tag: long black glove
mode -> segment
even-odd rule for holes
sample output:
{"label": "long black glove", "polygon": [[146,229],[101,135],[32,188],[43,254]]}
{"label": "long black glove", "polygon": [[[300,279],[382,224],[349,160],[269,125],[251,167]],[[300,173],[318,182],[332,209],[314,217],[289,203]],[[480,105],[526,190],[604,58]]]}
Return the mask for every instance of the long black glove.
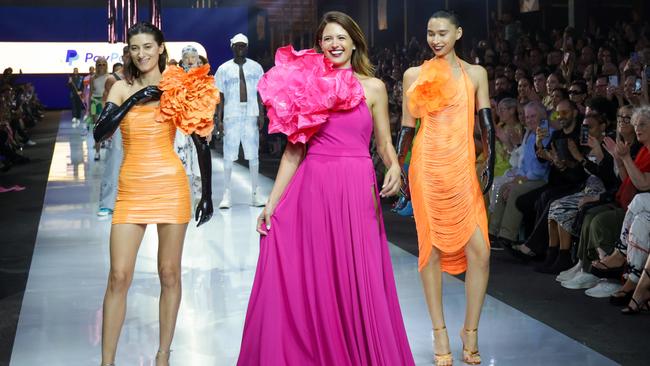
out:
{"label": "long black glove", "polygon": [[194,133],[191,136],[197,151],[202,185],[202,195],[200,201],[197,206],[195,212],[195,220],[198,222],[197,227],[209,221],[213,214],[213,206],[211,192],[211,156],[209,147],[207,141]]}
{"label": "long black glove", "polygon": [[112,136],[118,127],[121,121],[131,108],[137,104],[141,104],[160,99],[162,92],[157,86],[148,86],[135,93],[127,99],[119,106],[111,102],[107,102],[98,118],[93,131],[93,135],[96,142],[100,142]]}
{"label": "long black glove", "polygon": [[397,153],[398,161],[401,171],[402,184],[400,190],[403,198],[400,199],[393,209],[394,212],[400,211],[407,205],[410,200],[410,193],[408,177],[404,170],[404,164],[409,150],[410,150],[415,133],[415,128],[403,126],[400,130],[397,143]]}
{"label": "long black glove", "polygon": [[486,158],[485,166],[481,175],[482,180],[485,184],[482,188],[482,193],[485,194],[490,190],[493,183],[495,162],[496,155],[495,154],[495,136],[494,125],[492,119],[491,108],[483,108],[478,111],[478,115],[481,133],[481,139],[483,147],[483,153]]}

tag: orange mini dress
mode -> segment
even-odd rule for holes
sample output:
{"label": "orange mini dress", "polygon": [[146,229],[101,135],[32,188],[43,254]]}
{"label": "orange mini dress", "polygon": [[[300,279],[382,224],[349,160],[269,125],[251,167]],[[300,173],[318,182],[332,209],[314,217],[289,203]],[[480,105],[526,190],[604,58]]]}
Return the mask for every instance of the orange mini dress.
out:
{"label": "orange mini dress", "polygon": [[112,224],[151,224],[166,223],[183,224],[189,222],[191,215],[189,182],[182,164],[174,149],[173,144],[177,127],[171,122],[156,122],[157,105],[139,105],[133,107],[126,115],[120,125],[123,140],[124,158],[120,171],[117,196],[112,220]]}
{"label": "orange mini dress", "polygon": [[466,271],[465,245],[478,228],[489,247],[486,209],[475,167],[476,162],[474,140],[475,90],[472,82],[461,65],[461,77],[454,79],[449,63],[445,60],[435,58],[424,63],[418,78],[407,92],[409,99],[408,109],[415,118],[421,118],[421,126],[414,141],[409,172],[410,189],[418,237],[419,255],[418,267],[421,271],[428,262],[434,246],[440,251],[441,270],[454,275]]}

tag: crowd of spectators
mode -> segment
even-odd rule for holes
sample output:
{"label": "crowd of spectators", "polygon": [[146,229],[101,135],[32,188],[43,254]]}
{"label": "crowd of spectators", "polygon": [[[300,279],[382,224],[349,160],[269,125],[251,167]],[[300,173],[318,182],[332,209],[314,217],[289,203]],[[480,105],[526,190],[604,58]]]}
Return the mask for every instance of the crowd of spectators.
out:
{"label": "crowd of spectators", "polygon": [[24,147],[37,145],[30,137],[29,131],[43,118],[43,106],[35,95],[33,84],[16,84],[16,76],[10,67],[4,70],[0,82],[0,170],[4,172],[9,171],[14,165],[27,164],[30,160],[23,151]]}
{"label": "crowd of spectators", "polygon": [[[495,25],[490,39],[478,42],[471,50],[470,59],[476,60],[486,68],[490,82],[492,109],[495,113],[497,144],[497,179],[490,196],[490,234],[494,249],[505,249],[524,263],[537,259],[534,270],[555,275],[564,288],[585,290],[587,296],[608,297],[614,305],[631,305],[626,311],[646,307],[650,294],[646,287],[631,303],[633,293],[644,272],[650,246],[650,212],[646,201],[650,187],[650,159],[647,149],[650,120],[648,101],[648,76],[650,60],[650,27],[636,18],[630,22],[619,21],[611,25],[579,31],[570,27],[560,30],[527,32],[508,20]],[[511,132],[518,123],[525,130],[518,145],[518,135]]]}
{"label": "crowd of spectators", "polygon": [[[650,262],[646,263],[650,249],[650,192],[650,165],[650,157],[646,145],[650,143],[650,111],[648,93],[650,54],[650,26],[632,13],[629,21],[618,21],[579,31],[570,27],[548,31],[537,29],[528,31],[508,15],[492,26],[489,39],[478,41],[463,59],[484,66],[487,70],[497,138],[495,183],[488,197],[490,235],[493,249],[507,251],[524,263],[534,263],[535,271],[557,275],[556,280],[568,289],[583,289],[591,297],[609,297],[614,305],[631,305],[624,313],[634,313],[633,309],[650,307],[650,285],[637,286],[637,282],[650,282]],[[406,47],[375,50],[372,54],[377,76],[384,81],[388,90],[392,132],[399,131],[402,106],[402,76],[407,67],[419,65],[432,56],[426,43],[413,38]],[[631,297],[636,287],[641,293]]]}

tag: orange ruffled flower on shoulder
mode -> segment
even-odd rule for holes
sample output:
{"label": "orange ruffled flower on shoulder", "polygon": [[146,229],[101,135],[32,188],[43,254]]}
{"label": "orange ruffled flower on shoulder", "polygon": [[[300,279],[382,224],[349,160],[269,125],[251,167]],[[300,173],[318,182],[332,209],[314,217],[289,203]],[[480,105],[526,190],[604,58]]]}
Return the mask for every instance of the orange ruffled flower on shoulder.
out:
{"label": "orange ruffled flower on shoulder", "polygon": [[209,75],[210,66],[206,64],[200,67],[191,69],[187,72],[177,66],[168,66],[164,72],[158,87],[163,91],[161,96],[159,109],[156,118],[157,122],[171,122],[186,135],[195,133],[203,137],[209,136],[214,128],[213,119],[216,106],[220,101],[220,93],[214,84],[214,77]]}
{"label": "orange ruffled flower on shoulder", "polygon": [[450,105],[457,92],[454,87],[452,82],[452,72],[449,63],[443,59],[434,58],[423,63],[419,76],[406,92],[409,99],[408,106],[411,115],[416,118],[422,118],[433,112],[439,111]]}

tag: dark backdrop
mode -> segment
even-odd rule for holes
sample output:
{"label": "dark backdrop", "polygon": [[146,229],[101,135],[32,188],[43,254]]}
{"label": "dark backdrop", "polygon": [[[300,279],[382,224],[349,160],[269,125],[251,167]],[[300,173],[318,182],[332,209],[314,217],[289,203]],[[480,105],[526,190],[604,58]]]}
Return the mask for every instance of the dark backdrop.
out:
{"label": "dark backdrop", "polygon": [[[23,7],[0,7],[0,41],[83,42],[101,42],[107,40],[106,8],[70,7],[63,8]],[[219,65],[232,57],[228,40],[235,34],[241,32],[247,34],[251,43],[251,49],[257,48],[253,25],[249,21],[256,10],[244,7],[222,7],[203,9],[177,8],[162,8],[163,31],[167,41],[197,41],[205,47],[214,72]],[[38,95],[47,107],[51,109],[69,108],[69,93],[66,85],[67,75],[22,75],[17,82],[31,82],[35,85]],[[148,11],[141,7],[139,17],[143,20],[148,19]],[[180,55],[169,55],[173,58],[180,59]],[[14,71],[18,72],[20,65],[15,65]]]}

